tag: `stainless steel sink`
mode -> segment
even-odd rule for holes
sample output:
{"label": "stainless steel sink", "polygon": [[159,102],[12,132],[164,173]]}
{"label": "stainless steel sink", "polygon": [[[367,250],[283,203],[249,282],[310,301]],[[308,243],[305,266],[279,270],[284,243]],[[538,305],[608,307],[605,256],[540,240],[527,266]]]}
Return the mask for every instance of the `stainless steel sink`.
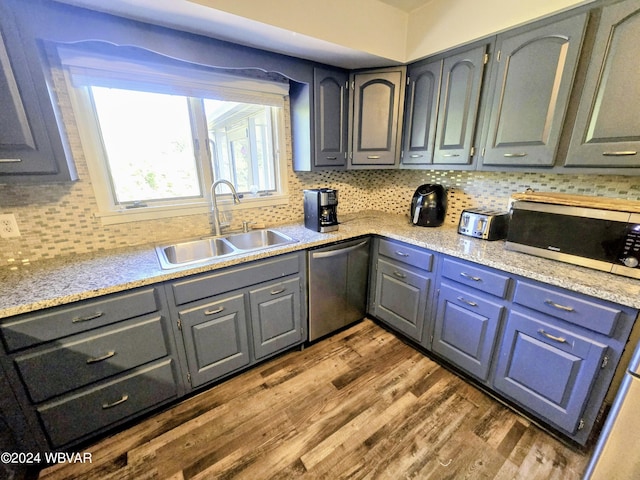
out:
{"label": "stainless steel sink", "polygon": [[276,230],[268,229],[266,230],[256,230],[245,233],[231,234],[221,237],[213,237],[176,243],[174,244],[155,247],[162,269],[169,269],[219,258],[297,242],[298,241]]}

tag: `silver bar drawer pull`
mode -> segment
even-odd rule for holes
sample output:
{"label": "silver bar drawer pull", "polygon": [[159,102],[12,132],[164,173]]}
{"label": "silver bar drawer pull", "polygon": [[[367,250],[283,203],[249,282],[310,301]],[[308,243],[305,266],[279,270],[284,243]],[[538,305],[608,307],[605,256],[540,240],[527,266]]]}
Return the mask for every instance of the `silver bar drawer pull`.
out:
{"label": "silver bar drawer pull", "polygon": [[8,158],[6,159],[0,159],[0,163],[18,163],[22,161],[22,159],[12,158]]}
{"label": "silver bar drawer pull", "polygon": [[103,403],[102,405],[102,409],[109,409],[121,404],[127,401],[129,398],[128,394],[123,394],[121,398],[121,399],[111,403]]}
{"label": "silver bar drawer pull", "polygon": [[456,298],[458,299],[458,300],[468,305],[473,307],[477,307],[478,305],[478,304],[472,301],[468,300],[463,297],[460,296]]}
{"label": "silver bar drawer pull", "polygon": [[521,153],[506,153],[502,156],[509,158],[523,157],[527,156],[527,153],[523,152],[519,152]]}
{"label": "silver bar drawer pull", "polygon": [[380,157],[380,155],[368,155],[367,158],[370,159],[379,159]]}
{"label": "silver bar drawer pull", "polygon": [[409,254],[399,251],[395,251],[396,255],[400,256],[401,257],[409,257]]}
{"label": "silver bar drawer pull", "polygon": [[545,300],[544,303],[554,308],[564,311],[569,312],[573,312],[575,311],[573,307],[566,306],[556,303],[551,300]]}
{"label": "silver bar drawer pull", "polygon": [[284,288],[280,288],[275,290],[270,291],[270,295],[276,295],[281,293],[285,291],[286,289]]}
{"label": "silver bar drawer pull", "polygon": [[208,315],[214,315],[220,313],[225,310],[225,306],[221,306],[216,309],[212,310],[206,310],[204,313],[204,315],[210,316]]}
{"label": "silver bar drawer pull", "polygon": [[459,154],[443,154],[442,156],[447,158],[452,157],[458,157],[461,155]]}
{"label": "silver bar drawer pull", "polygon": [[96,363],[101,362],[115,356],[116,352],[114,351],[109,351],[104,355],[99,357],[95,357],[87,359],[86,362],[88,364],[92,364]]}
{"label": "silver bar drawer pull", "polygon": [[465,272],[461,272],[460,275],[465,278],[469,279],[476,282],[482,281],[483,280],[479,277],[471,275]]}
{"label": "silver bar drawer pull", "polygon": [[337,160],[337,157],[335,156],[332,156],[328,157],[324,157],[328,160]]}
{"label": "silver bar drawer pull", "polygon": [[565,338],[553,335],[547,332],[542,329],[538,329],[538,333],[551,340],[561,343],[568,343],[566,339]]}
{"label": "silver bar drawer pull", "polygon": [[410,158],[420,158],[424,156],[421,154],[412,154],[411,153]]}
{"label": "silver bar drawer pull", "polygon": [[406,275],[400,272],[396,271],[394,271],[394,275],[399,278],[403,278],[402,279],[406,278]]}
{"label": "silver bar drawer pull", "polygon": [[105,313],[101,312],[96,312],[96,313],[83,317],[76,317],[72,319],[72,323],[78,323],[88,321],[99,318],[100,317]]}
{"label": "silver bar drawer pull", "polygon": [[637,154],[637,151],[612,151],[610,152],[603,152],[602,155],[605,156],[633,156]]}

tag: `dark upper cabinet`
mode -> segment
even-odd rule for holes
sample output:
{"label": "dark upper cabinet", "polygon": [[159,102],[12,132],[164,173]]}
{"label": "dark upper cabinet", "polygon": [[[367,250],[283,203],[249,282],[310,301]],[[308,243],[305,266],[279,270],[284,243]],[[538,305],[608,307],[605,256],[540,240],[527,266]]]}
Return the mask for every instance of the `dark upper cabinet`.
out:
{"label": "dark upper cabinet", "polygon": [[347,72],[342,70],[332,70],[321,68],[314,68],[314,134],[314,166],[323,168],[332,167],[346,167],[348,138],[348,83],[349,77]]}
{"label": "dark upper cabinet", "polygon": [[452,55],[443,60],[442,80],[439,95],[439,106],[433,162],[436,165],[467,165],[471,163],[473,154],[472,149],[475,136],[475,128],[479,105],[484,66],[486,61],[487,45],[482,45],[473,49]]}
{"label": "dark upper cabinet", "polygon": [[19,30],[15,17],[6,2],[1,2],[0,7],[0,113],[0,183],[60,181],[68,181],[77,179],[75,168],[65,150],[59,128],[53,102],[50,96],[44,69],[40,62],[40,57],[37,45],[33,42],[23,42],[20,37]]}
{"label": "dark upper cabinet", "polygon": [[495,59],[493,63],[489,88],[488,121],[484,129],[484,151],[481,159],[482,165],[511,166],[553,166],[588,18],[588,14],[584,13],[535,28],[505,33],[497,37]]}
{"label": "dark upper cabinet", "polygon": [[403,167],[428,165],[432,163],[435,139],[438,104],[442,71],[442,59],[424,64],[409,66],[408,71],[408,80],[406,92],[402,163]]}
{"label": "dark upper cabinet", "polygon": [[406,67],[400,66],[391,68],[372,70],[364,72],[358,72],[351,75],[352,86],[351,113],[352,128],[350,137],[351,149],[349,167],[354,168],[390,168],[397,167],[400,159],[401,145],[402,119],[404,104],[404,94],[406,74]]}
{"label": "dark upper cabinet", "polygon": [[581,167],[640,167],[640,116],[637,108],[640,103],[640,64],[637,57],[640,40],[640,0],[630,0],[605,7],[603,10],[578,110],[565,165]]}

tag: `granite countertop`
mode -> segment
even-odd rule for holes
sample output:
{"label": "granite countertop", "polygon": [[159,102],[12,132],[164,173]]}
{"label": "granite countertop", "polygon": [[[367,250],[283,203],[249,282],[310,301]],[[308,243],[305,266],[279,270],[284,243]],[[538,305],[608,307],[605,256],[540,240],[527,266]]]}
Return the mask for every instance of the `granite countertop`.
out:
{"label": "granite countertop", "polygon": [[295,243],[169,270],[162,270],[153,245],[63,257],[0,269],[0,318],[6,317],[174,279],[284,253],[302,250],[364,235],[375,234],[398,240],[567,289],[635,308],[640,308],[640,281],[607,273],[506,250],[503,241],[490,242],[459,235],[455,227],[447,225],[435,228],[417,227],[410,224],[407,216],[370,211],[342,216],[338,232],[320,233],[306,229],[302,223],[271,227],[299,240]]}

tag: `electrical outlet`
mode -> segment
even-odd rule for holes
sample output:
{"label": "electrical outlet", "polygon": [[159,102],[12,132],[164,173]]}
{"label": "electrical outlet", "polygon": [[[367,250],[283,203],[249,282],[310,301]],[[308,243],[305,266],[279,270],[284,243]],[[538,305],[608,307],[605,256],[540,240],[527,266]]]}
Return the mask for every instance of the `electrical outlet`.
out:
{"label": "electrical outlet", "polygon": [[5,238],[20,237],[20,232],[14,214],[0,214],[0,237]]}

